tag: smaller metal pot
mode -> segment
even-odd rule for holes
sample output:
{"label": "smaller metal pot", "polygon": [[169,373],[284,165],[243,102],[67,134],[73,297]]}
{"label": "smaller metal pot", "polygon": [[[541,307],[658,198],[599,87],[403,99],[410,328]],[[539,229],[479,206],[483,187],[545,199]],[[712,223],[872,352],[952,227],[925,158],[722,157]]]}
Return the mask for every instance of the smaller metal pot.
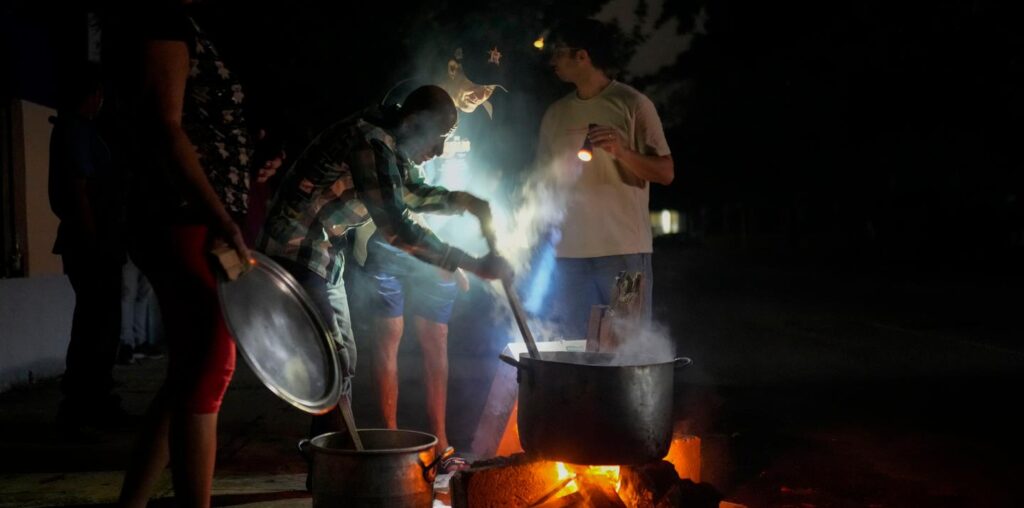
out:
{"label": "smaller metal pot", "polygon": [[300,453],[310,462],[313,508],[358,507],[387,507],[410,508],[431,507],[433,500],[433,486],[436,462],[452,452],[451,447],[440,455],[435,455],[436,437],[427,433],[405,430],[377,429],[359,429],[359,435],[365,449],[356,451],[348,432],[333,432],[302,440],[298,444]]}

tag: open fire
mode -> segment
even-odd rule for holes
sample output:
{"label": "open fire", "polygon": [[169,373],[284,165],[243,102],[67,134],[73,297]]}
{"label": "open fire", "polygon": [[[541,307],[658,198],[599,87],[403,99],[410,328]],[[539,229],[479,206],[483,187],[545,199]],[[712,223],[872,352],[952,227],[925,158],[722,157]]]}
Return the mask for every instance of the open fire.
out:
{"label": "open fire", "polygon": [[603,484],[613,488],[615,492],[619,492],[621,488],[620,466],[579,466],[556,461],[555,466],[555,472],[560,485],[564,484],[564,487],[553,495],[552,500],[576,493],[580,490],[578,479],[582,477],[585,482]]}
{"label": "open fire", "polygon": [[[471,469],[457,473],[453,479],[452,508],[507,508],[528,506],[542,508],[596,507],[663,508],[681,506],[718,508],[717,500],[708,499],[705,487],[700,485],[700,439],[680,433],[673,439],[671,448],[664,460],[634,466],[595,466],[543,460],[520,453],[514,453],[476,462]],[[695,501],[694,495],[701,497],[707,502]]]}

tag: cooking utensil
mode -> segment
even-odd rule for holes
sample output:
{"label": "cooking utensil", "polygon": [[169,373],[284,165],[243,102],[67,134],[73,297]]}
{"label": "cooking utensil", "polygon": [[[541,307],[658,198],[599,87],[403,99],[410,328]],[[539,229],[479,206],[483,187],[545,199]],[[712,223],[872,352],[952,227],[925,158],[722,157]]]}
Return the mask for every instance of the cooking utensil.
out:
{"label": "cooking utensil", "polygon": [[314,508],[357,507],[377,507],[421,508],[431,507],[433,500],[433,483],[436,472],[436,463],[455,451],[450,447],[440,454],[435,454],[436,437],[427,433],[405,430],[375,429],[362,429],[357,432],[365,446],[363,451],[355,450],[349,433],[334,432],[299,441],[299,452],[311,463],[311,482]]}
{"label": "cooking utensil", "polygon": [[524,450],[549,460],[595,465],[639,464],[662,459],[668,453],[672,432],[673,384],[674,369],[693,363],[687,357],[668,360],[651,357],[636,357],[624,362],[613,354],[590,352],[543,352],[539,359],[523,354],[518,360],[502,355],[501,360],[518,368],[518,427],[521,444]]}
{"label": "cooking utensil", "polygon": [[[518,295],[515,291],[511,280],[503,278],[502,285],[505,292],[516,323],[523,337],[530,355],[535,358],[539,358],[540,355],[538,350],[532,333],[529,328],[525,313]],[[497,253],[495,232],[492,223],[481,224],[481,229],[491,252]]]}
{"label": "cooking utensil", "polygon": [[515,320],[527,346],[530,356],[534,358],[540,358],[540,354],[533,336],[530,330],[526,319],[524,310],[517,294],[512,286],[511,281],[503,279],[502,284]]}
{"label": "cooking utensil", "polygon": [[342,416],[351,440],[353,441],[354,446],[357,451],[363,451],[364,447],[357,428],[351,406],[348,400],[342,400],[339,405]]}
{"label": "cooking utensil", "polygon": [[254,263],[232,281],[223,273],[218,285],[219,298],[225,320],[244,358],[257,376],[272,392],[299,409],[314,414],[325,413],[337,404],[342,392],[342,374],[330,331],[301,286],[286,270],[266,256],[252,251]]}

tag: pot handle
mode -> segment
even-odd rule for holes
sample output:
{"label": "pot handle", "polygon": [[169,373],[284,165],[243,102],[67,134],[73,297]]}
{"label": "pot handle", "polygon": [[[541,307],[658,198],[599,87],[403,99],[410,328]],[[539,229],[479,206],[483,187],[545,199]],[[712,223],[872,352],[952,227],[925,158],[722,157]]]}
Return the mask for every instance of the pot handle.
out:
{"label": "pot handle", "polygon": [[498,358],[503,362],[518,369],[525,368],[519,361],[511,357],[504,354],[499,354]]}
{"label": "pot handle", "polygon": [[423,475],[424,479],[431,483],[436,475],[436,465],[442,460],[454,455],[455,451],[454,447],[449,446],[439,454],[428,464],[424,464],[420,460],[420,465],[423,470]]}
{"label": "pot handle", "polygon": [[674,368],[680,368],[692,365],[693,362],[691,358],[685,357],[677,357],[673,360]]}
{"label": "pot handle", "polygon": [[298,451],[301,456],[305,459],[307,463],[312,463],[312,455],[310,451],[311,443],[310,439],[303,438],[299,441],[297,445]]}

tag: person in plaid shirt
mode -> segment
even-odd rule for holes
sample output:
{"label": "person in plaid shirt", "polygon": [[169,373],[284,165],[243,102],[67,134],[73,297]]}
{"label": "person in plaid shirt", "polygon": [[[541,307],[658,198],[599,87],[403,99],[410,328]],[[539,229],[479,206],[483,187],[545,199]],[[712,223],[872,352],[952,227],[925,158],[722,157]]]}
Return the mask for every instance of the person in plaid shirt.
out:
{"label": "person in plaid shirt", "polygon": [[[418,165],[442,153],[445,139],[456,126],[457,112],[450,96],[440,87],[427,85],[411,92],[400,107],[389,109],[371,109],[331,125],[311,142],[286,174],[269,209],[268,216],[257,245],[259,249],[283,265],[306,290],[334,333],[346,380],[342,403],[348,403],[356,360],[356,353],[343,280],[344,258],[342,253],[348,231],[372,219],[384,240],[421,260],[450,271],[461,268],[488,280],[512,276],[512,269],[506,260],[492,253],[479,259],[441,241],[430,230],[414,222],[407,212],[450,213],[470,212],[478,218],[485,235],[490,229],[491,212],[488,203],[470,194],[422,184],[414,177]],[[312,435],[344,428],[338,408],[313,420]]]}

